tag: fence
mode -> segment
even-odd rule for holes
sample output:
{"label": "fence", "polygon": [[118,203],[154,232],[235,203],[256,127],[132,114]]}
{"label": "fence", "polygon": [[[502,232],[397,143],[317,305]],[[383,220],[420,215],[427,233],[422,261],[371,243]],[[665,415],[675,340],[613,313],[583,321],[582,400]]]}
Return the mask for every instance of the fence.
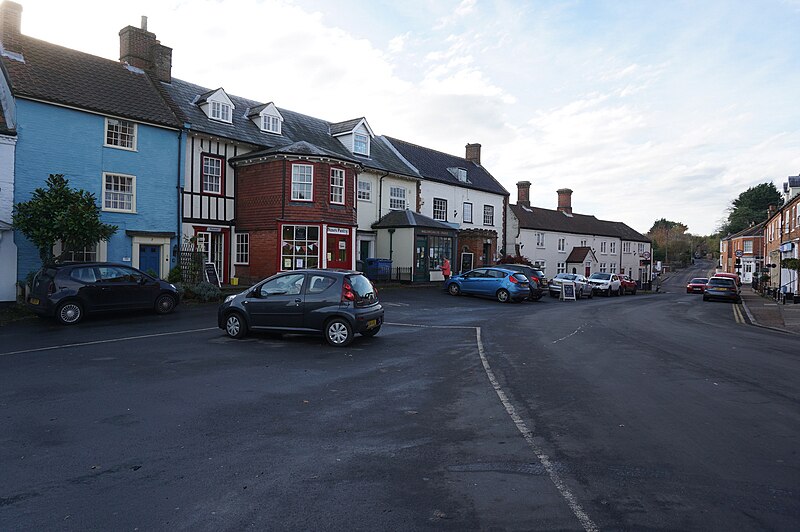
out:
{"label": "fence", "polygon": [[393,281],[400,282],[412,282],[412,267],[396,267],[394,268],[385,268],[377,269],[364,273],[368,278],[373,281],[389,282]]}
{"label": "fence", "polygon": [[203,273],[203,268],[207,254],[201,251],[197,251],[192,243],[184,243],[179,254],[179,263],[181,271],[181,279],[184,284],[196,284],[204,280]]}

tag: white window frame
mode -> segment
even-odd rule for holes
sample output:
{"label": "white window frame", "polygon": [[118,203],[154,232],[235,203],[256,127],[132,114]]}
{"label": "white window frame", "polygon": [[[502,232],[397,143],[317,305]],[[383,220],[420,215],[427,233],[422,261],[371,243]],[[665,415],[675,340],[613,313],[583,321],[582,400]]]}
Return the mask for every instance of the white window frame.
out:
{"label": "white window frame", "polygon": [[539,248],[544,248],[545,246],[545,233],[541,232],[537,232],[539,233],[536,233],[536,246]]}
{"label": "white window frame", "polygon": [[494,205],[484,205],[483,222],[483,226],[494,226]]}
{"label": "white window frame", "polygon": [[262,120],[261,129],[265,132],[277,134],[281,134],[281,130],[282,122],[280,118],[276,116],[268,114],[262,115]]}
{"label": "white window frame", "polygon": [[[353,133],[353,153],[360,155],[369,156],[370,152],[370,146],[369,135],[361,133]],[[363,151],[359,149],[360,144],[364,146]]]}
{"label": "white window frame", "polygon": [[610,254],[615,254],[616,252],[616,242],[612,241],[609,245],[609,250]]}
{"label": "white window frame", "polygon": [[640,256],[645,250],[645,244],[643,243],[639,243],[638,246],[638,252]]}
{"label": "white window frame", "polygon": [[447,200],[442,198],[433,198],[433,219],[439,221],[447,221]]}
{"label": "white window frame", "polygon": [[[314,169],[313,165],[303,164],[292,164],[291,201],[313,202],[313,193]],[[301,197],[301,196],[306,190],[309,194],[309,198]],[[308,168],[309,172],[305,173]]]}
{"label": "white window frame", "polygon": [[[102,183],[102,210],[109,212],[132,213],[136,213],[136,177],[132,175],[108,172],[104,172]],[[108,191],[106,187],[109,178],[120,178],[130,180],[130,192],[118,191]],[[119,199],[109,197],[106,193],[111,194],[130,195],[130,209],[107,206],[107,201],[119,201]]]}
{"label": "white window frame", "polygon": [[[138,125],[134,122],[127,120],[105,117],[104,142],[104,146],[119,149],[131,151],[137,151],[138,129]],[[126,137],[130,138],[130,144],[109,142],[109,134],[113,128],[113,135],[119,140]],[[127,131],[123,131],[124,128],[131,128],[133,132]]]}
{"label": "white window frame", "polygon": [[335,204],[344,205],[345,201],[344,199],[345,195],[345,172],[343,169],[335,168],[331,168],[330,183],[330,203]]}
{"label": "white window frame", "polygon": [[235,260],[234,264],[239,265],[245,265],[249,264],[249,233],[235,233]]}
{"label": "white window frame", "polygon": [[[224,193],[223,187],[224,183],[224,161],[220,158],[207,155],[201,155],[201,189],[203,193],[217,195],[223,195]],[[216,170],[216,164],[219,164],[219,174],[217,175],[207,172],[207,161],[214,161],[214,170]],[[213,185],[214,181],[207,181],[207,177],[216,178],[216,190],[206,185]]]}
{"label": "white window frame", "polygon": [[372,185],[371,181],[365,180],[358,180],[358,184],[357,199],[360,201],[365,201],[372,202],[371,188],[372,190],[371,184]]}
{"label": "white window frame", "polygon": [[753,241],[751,240],[745,240],[743,243],[743,253],[752,254],[753,252]]}
{"label": "white window frame", "polygon": [[473,222],[473,204],[470,202],[464,202],[462,209],[462,222],[472,224]]}
{"label": "white window frame", "polygon": [[209,102],[209,117],[214,120],[230,123],[232,122],[232,106],[225,102],[215,101],[213,100]]}
{"label": "white window frame", "polygon": [[566,239],[564,238],[560,238],[558,239],[557,250],[560,252],[565,252],[566,244]]}
{"label": "white window frame", "polygon": [[631,243],[629,242],[623,242],[623,253],[631,253]]}
{"label": "white window frame", "polygon": [[406,198],[407,192],[406,188],[402,187],[394,186],[390,187],[389,208],[392,210],[405,210],[407,206],[407,202]]}
{"label": "white window frame", "polygon": [[467,170],[462,168],[456,168],[457,179],[462,182],[467,182]]}
{"label": "white window frame", "polygon": [[609,268],[609,273],[617,273],[616,270],[616,264],[615,262],[611,262]]}
{"label": "white window frame", "polygon": [[557,262],[557,273],[566,273],[566,263],[564,262]]}
{"label": "white window frame", "polygon": [[607,254],[607,242],[605,241],[601,241],[600,246],[600,253],[603,254]]}
{"label": "white window frame", "polygon": [[599,272],[602,273],[607,273],[607,267],[606,263],[602,262],[600,263],[599,264]]}
{"label": "white window frame", "polygon": [[580,247],[587,247],[587,240],[583,239],[585,240],[580,240]]}

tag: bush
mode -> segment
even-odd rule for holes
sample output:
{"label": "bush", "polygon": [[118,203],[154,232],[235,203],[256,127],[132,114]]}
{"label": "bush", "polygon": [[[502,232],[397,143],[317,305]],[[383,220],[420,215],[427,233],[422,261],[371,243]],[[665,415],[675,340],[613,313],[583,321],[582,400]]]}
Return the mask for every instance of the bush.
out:
{"label": "bush", "polygon": [[182,271],[180,265],[174,267],[170,270],[168,274],[167,281],[174,284],[182,282]]}
{"label": "bush", "polygon": [[533,267],[533,263],[526,257],[519,255],[503,255],[497,262],[497,264],[524,264]]}
{"label": "bush", "polygon": [[219,301],[222,297],[222,293],[219,287],[216,286],[207,282],[201,282],[187,289],[187,292],[191,292],[191,295],[203,302]]}

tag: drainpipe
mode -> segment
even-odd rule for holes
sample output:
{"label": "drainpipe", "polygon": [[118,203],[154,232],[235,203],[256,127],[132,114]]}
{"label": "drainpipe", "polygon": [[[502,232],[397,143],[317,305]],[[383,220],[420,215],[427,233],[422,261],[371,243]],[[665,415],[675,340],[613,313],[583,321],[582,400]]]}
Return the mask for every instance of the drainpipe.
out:
{"label": "drainpipe", "polygon": [[[285,206],[286,200],[285,202],[286,182],[286,160],[284,157],[283,161],[282,174],[282,190],[281,213],[281,219],[284,220],[285,218]],[[279,237],[280,239],[280,234]]]}
{"label": "drainpipe", "polygon": [[378,213],[378,220],[380,220],[382,213],[382,191],[383,179],[389,175],[389,172],[386,172],[384,175],[380,176],[379,181],[379,190]]}
{"label": "drainpipe", "polygon": [[[179,129],[178,134],[177,167],[177,171],[176,188],[178,197],[177,206],[178,206],[177,219],[176,246],[179,252],[175,254],[174,258],[179,264],[179,255],[182,239],[182,223],[183,201],[183,196],[182,177],[183,173],[182,169],[183,163],[183,129]],[[172,260],[170,260],[170,264],[172,265]]]}
{"label": "drainpipe", "polygon": [[390,247],[389,260],[392,261],[393,251],[393,235],[395,231],[395,228],[390,228],[388,229],[390,240]]}

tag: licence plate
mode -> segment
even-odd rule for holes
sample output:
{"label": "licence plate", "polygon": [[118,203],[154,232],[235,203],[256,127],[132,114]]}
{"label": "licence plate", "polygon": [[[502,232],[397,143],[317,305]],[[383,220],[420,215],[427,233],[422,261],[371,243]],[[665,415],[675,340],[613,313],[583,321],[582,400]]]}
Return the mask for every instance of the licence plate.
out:
{"label": "licence plate", "polygon": [[366,325],[367,325],[368,330],[377,326],[377,319],[373,319],[375,320],[369,320]]}
{"label": "licence plate", "polygon": [[39,299],[35,298],[30,298],[29,301],[30,304],[35,305],[39,305],[40,302]]}

